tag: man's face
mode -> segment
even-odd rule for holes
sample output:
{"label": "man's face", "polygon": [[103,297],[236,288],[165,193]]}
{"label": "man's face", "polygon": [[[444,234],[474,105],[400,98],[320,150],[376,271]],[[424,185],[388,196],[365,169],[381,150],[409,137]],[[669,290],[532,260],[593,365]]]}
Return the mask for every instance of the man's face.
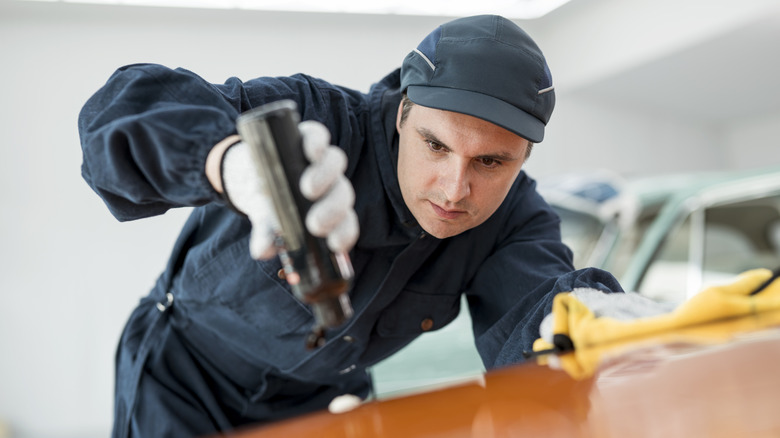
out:
{"label": "man's face", "polygon": [[402,125],[400,105],[396,125],[400,136],[398,167],[399,184],[405,203],[424,230],[438,238],[451,237],[481,224],[493,214],[505,198],[512,184],[518,175],[525,160],[528,141],[500,127],[478,118],[458,113],[413,105]]}

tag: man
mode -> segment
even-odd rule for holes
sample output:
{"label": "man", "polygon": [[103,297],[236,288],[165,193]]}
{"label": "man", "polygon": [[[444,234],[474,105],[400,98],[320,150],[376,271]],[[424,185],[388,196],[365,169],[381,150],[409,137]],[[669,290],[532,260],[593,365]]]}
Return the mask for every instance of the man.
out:
{"label": "man", "polygon": [[[118,349],[114,436],[190,436],[225,431],[243,425],[271,421],[326,407],[335,396],[350,394],[366,397],[371,388],[365,369],[392,354],[425,331],[440,329],[458,315],[461,294],[466,294],[473,320],[476,345],[487,369],[518,362],[535,339],[555,293],[581,287],[620,292],[620,286],[610,274],[594,269],[574,271],[570,252],[560,240],[559,219],[536,192],[534,182],[521,170],[533,144],[541,141],[555,102],[552,80],[543,55],[531,38],[512,22],[494,15],[456,19],[436,29],[391,73],[365,94],[303,75],[210,84],[189,71],[153,65],[135,65],[120,69],[86,104],[78,120],[84,154],[83,176],[119,220],[131,220],[163,213],[171,207],[196,206],[174,248],[166,270],[129,319]],[[307,351],[303,342],[313,323],[312,312],[291,294],[271,243],[274,219],[235,127],[236,116],[252,107],[284,99],[294,99],[305,122],[300,126],[316,177],[301,181],[301,190],[317,201],[305,221],[314,234],[325,236],[334,251],[349,251],[355,273],[350,295],[355,315],[344,325],[326,331],[323,346]]]}

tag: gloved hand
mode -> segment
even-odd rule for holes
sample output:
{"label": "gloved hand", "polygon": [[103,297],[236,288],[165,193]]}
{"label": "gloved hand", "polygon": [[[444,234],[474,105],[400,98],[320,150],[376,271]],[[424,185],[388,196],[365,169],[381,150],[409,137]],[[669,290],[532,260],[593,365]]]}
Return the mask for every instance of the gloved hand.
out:
{"label": "gloved hand", "polygon": [[[304,121],[298,125],[303,141],[304,154],[311,163],[304,171],[299,182],[301,193],[308,199],[314,202],[305,219],[305,226],[314,236],[326,238],[328,247],[336,253],[349,251],[357,240],[359,231],[358,219],[353,207],[355,198],[354,189],[344,174],[347,166],[347,157],[340,148],[330,145],[330,134],[325,126],[315,121]],[[279,233],[280,226],[268,191],[273,189],[266,186],[264,179],[259,176],[251,157],[248,145],[238,142],[227,149],[222,157],[221,176],[224,192],[230,203],[238,210],[248,216],[252,225],[252,233],[250,239],[250,253],[253,258],[264,259],[273,257],[277,251],[274,245],[275,235]]]}
{"label": "gloved hand", "polygon": [[[596,318],[607,317],[622,321],[627,321],[664,314],[673,311],[677,305],[676,303],[658,302],[637,293],[606,293],[596,289],[584,288],[578,288],[571,291],[571,295],[588,308]],[[553,345],[555,313],[551,312],[543,320],[540,326],[540,335],[542,339]]]}

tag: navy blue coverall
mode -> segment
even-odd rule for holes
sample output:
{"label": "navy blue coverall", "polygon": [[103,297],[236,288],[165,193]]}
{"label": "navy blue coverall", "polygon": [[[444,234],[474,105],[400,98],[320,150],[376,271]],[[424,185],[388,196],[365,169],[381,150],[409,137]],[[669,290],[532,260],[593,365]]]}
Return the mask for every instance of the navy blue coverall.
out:
{"label": "navy blue coverall", "polygon": [[[522,171],[501,206],[484,224],[451,238],[437,239],[423,232],[402,200],[396,172],[398,137],[394,123],[401,96],[398,70],[363,93],[304,75],[243,81],[232,77],[223,84],[211,84],[189,71],[156,65],[134,65],[120,68],[84,106],[78,120],[83,152],[82,175],[119,221],[127,221],[158,215],[173,207],[195,207],[175,245],[168,266],[149,295],[140,302],[127,323],[117,351],[114,436],[194,436],[227,431],[243,425],[272,421],[326,407],[334,397],[348,392],[365,397],[371,388],[366,368],[393,354],[427,329],[439,329],[457,317],[462,293],[468,298],[476,345],[487,369],[522,361],[522,350],[529,350],[555,293],[583,286],[618,292],[621,285],[608,273],[595,269],[574,270],[570,250],[561,242],[558,217],[535,190],[535,182]],[[319,120],[331,131],[333,141],[350,157],[346,174],[354,186],[361,233],[351,255],[356,275],[350,295],[356,314],[346,325],[326,332],[327,342],[322,348],[307,351],[303,341],[313,325],[312,312],[292,295],[288,284],[278,276],[279,260],[255,261],[248,252],[249,221],[226,206],[204,176],[205,158],[214,144],[234,133],[237,115],[261,104],[282,99],[296,100],[303,120]]]}

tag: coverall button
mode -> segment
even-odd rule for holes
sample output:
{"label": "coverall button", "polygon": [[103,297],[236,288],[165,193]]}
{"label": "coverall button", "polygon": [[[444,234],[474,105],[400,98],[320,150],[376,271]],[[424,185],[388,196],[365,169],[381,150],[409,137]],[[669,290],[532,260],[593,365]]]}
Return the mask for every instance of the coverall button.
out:
{"label": "coverall button", "polygon": [[424,331],[428,331],[432,328],[434,323],[432,319],[430,318],[425,318],[421,323],[421,329]]}
{"label": "coverall button", "polygon": [[354,342],[355,339],[352,336],[346,335],[342,338],[345,342],[351,343]]}
{"label": "coverall button", "polygon": [[277,277],[282,280],[286,280],[286,274],[283,268],[280,268],[277,272]]}

